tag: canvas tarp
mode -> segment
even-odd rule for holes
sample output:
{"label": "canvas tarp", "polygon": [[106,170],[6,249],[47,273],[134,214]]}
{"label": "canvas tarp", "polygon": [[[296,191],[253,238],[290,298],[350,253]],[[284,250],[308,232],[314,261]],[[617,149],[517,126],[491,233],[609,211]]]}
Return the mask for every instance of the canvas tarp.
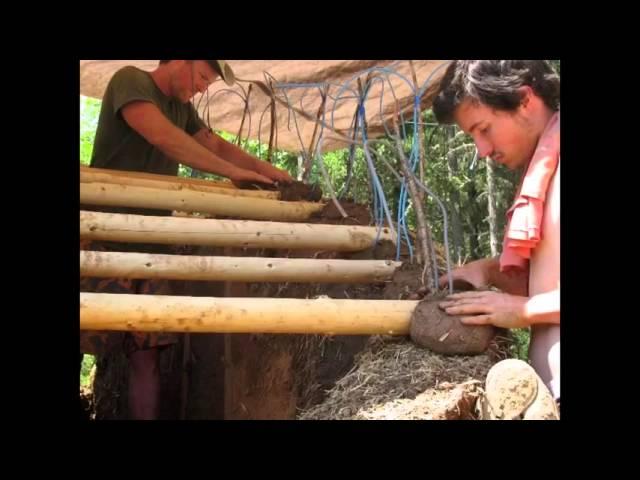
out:
{"label": "canvas tarp", "polygon": [[[419,100],[421,111],[430,108],[434,93],[445,70],[446,60],[412,60],[419,88],[414,87],[409,61],[351,60],[228,60],[239,82],[229,89],[221,80],[214,82],[202,99],[198,95],[193,100],[203,119],[214,129],[237,134],[242,126],[241,138],[258,139],[266,145],[271,140],[274,148],[297,152],[309,151],[311,144],[315,145],[322,133],[322,152],[346,147],[353,138],[352,128],[361,90],[369,86],[364,108],[368,138],[376,138],[393,129],[392,119],[398,111],[402,112],[405,120],[412,120],[416,91],[420,92]],[[80,94],[91,97],[101,98],[112,75],[119,69],[127,65],[133,65],[150,72],[158,66],[158,60],[82,60],[80,64]],[[315,126],[325,90],[327,94],[324,109],[324,129]],[[361,143],[362,139],[359,131],[355,142]],[[250,84],[251,91],[246,100]]]}

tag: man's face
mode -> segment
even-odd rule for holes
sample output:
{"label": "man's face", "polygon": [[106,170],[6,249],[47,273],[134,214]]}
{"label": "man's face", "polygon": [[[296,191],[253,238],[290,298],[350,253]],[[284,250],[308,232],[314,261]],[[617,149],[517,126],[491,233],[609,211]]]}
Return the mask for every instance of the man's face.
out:
{"label": "man's face", "polygon": [[193,61],[184,61],[181,65],[175,72],[171,80],[171,84],[173,95],[183,103],[187,103],[197,93],[203,93],[213,81],[217,79],[219,75],[212,69],[206,61],[198,60]]}
{"label": "man's face", "polygon": [[488,157],[511,170],[517,169],[524,166],[532,156],[536,147],[540,132],[535,132],[531,122],[521,106],[514,112],[506,112],[497,110],[480,103],[474,103],[469,99],[465,99],[456,110],[454,116],[456,122],[464,132],[471,135],[476,145],[479,157]]}

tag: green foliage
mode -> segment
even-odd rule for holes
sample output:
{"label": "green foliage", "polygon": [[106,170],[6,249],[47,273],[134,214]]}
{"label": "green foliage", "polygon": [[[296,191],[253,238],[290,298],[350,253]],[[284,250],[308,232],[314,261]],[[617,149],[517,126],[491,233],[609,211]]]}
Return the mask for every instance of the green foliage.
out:
{"label": "green foliage", "polygon": [[[448,236],[452,252],[452,213],[454,209],[459,212],[462,234],[461,256],[468,260],[491,256],[488,216],[487,173],[485,159],[477,159],[472,168],[475,149],[472,139],[455,126],[436,125],[433,113],[429,111],[423,114],[425,154],[425,184],[445,205],[448,218]],[[368,166],[363,148],[359,146],[354,150],[351,181],[347,184],[349,161],[349,148],[323,153],[322,159],[335,193],[339,196],[373,206]],[[390,169],[389,165],[400,175],[396,145],[392,139],[385,137],[374,141],[369,145],[371,158],[383,188],[393,221],[397,222],[400,188],[400,183]],[[496,190],[497,230],[503,232],[506,211],[511,204],[520,172],[511,172],[502,167],[497,167],[495,180]],[[438,243],[444,243],[444,220],[441,210],[434,199],[427,195],[426,202],[426,215],[435,239]],[[298,154],[284,151],[274,151],[271,157],[274,165],[287,170],[295,177],[298,173]],[[242,140],[241,147],[254,156],[266,160],[269,147],[254,140]],[[328,196],[329,191],[317,160],[314,160],[309,178],[310,183],[320,185]],[[404,130],[407,135],[403,142],[405,154],[409,156],[414,134],[413,126],[406,124]],[[407,223],[410,230],[416,229],[415,211],[408,203]],[[228,141],[235,142],[235,135],[224,132],[216,132]],[[189,167],[181,166],[181,175],[189,176],[191,171]],[[454,156],[454,169],[450,163],[450,154]],[[214,178],[205,173],[199,176]]]}
{"label": "green foliage", "polygon": [[513,358],[517,358],[527,362],[528,358],[528,354],[530,341],[530,329],[511,329],[510,333],[513,343],[509,346],[511,357]]}
{"label": "green foliage", "polygon": [[80,376],[80,385],[86,387],[90,387],[90,377],[91,371],[95,364],[96,360],[94,356],[85,354],[82,362]]}
{"label": "green foliage", "polygon": [[101,105],[101,101],[93,98],[87,97],[80,95],[80,163],[84,165],[89,165],[93,148],[94,139],[96,131]]}

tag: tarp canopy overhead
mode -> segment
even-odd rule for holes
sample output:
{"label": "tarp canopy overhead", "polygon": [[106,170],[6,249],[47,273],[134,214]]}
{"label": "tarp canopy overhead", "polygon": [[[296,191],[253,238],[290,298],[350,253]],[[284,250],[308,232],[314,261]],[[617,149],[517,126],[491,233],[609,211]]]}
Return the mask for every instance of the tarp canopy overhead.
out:
{"label": "tarp canopy overhead", "polygon": [[[445,70],[446,60],[412,60],[419,88],[414,87],[409,61],[327,60],[229,60],[238,81],[231,89],[220,80],[215,81],[201,99],[196,95],[194,102],[201,116],[212,128],[237,134],[242,126],[241,137],[257,140],[269,145],[272,129],[272,100],[275,105],[273,139],[274,148],[297,152],[307,151],[322,137],[321,152],[330,151],[348,146],[353,138],[353,126],[361,89],[368,89],[364,109],[367,138],[375,138],[393,130],[393,118],[400,110],[406,122],[412,120],[416,91],[420,92],[420,111],[430,108],[434,94]],[[80,60],[80,94],[91,97],[101,98],[112,75],[119,69],[127,65],[133,65],[150,72],[158,66],[158,60]],[[327,94],[324,110],[324,127],[316,125],[325,89]],[[356,143],[362,143],[361,131],[357,132]],[[250,84],[251,91],[246,102]]]}

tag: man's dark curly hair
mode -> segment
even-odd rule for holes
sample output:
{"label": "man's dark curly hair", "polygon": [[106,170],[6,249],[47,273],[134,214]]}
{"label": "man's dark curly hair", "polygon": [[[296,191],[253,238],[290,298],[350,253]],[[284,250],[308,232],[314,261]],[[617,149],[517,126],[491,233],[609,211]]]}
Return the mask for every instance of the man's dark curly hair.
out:
{"label": "man's dark curly hair", "polygon": [[440,85],[439,90],[433,103],[433,111],[438,122],[445,124],[454,123],[454,112],[467,97],[475,103],[480,103],[501,111],[515,111],[521,103],[522,93],[519,88],[528,85],[544,102],[553,112],[560,109],[560,78],[546,60],[455,60],[448,66]]}

